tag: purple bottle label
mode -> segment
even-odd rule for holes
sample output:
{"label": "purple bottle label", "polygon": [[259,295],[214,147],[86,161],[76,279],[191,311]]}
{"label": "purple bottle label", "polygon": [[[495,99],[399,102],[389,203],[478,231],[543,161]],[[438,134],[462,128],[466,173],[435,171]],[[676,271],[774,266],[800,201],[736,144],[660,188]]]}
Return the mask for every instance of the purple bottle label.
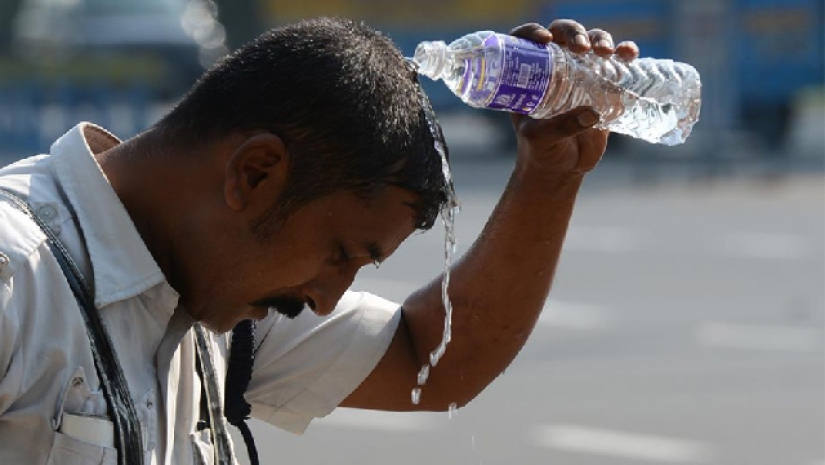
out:
{"label": "purple bottle label", "polygon": [[552,76],[552,61],[546,47],[526,40],[510,36],[504,36],[503,44],[500,35],[490,35],[484,42],[485,47],[497,48],[502,45],[502,55],[499,63],[485,63],[481,60],[473,60],[467,64],[467,76],[474,75],[481,77],[476,88],[470,90],[469,95],[472,102],[482,102],[488,108],[528,114],[533,112],[546,93]]}

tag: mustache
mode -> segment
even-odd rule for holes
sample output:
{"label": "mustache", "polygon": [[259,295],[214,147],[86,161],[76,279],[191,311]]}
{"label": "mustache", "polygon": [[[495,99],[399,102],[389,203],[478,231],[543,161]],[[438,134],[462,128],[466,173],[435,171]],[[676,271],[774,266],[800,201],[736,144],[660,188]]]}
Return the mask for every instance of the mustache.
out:
{"label": "mustache", "polygon": [[271,299],[267,302],[268,306],[273,309],[278,313],[290,319],[296,318],[304,309],[306,305],[303,299],[293,297],[283,296]]}

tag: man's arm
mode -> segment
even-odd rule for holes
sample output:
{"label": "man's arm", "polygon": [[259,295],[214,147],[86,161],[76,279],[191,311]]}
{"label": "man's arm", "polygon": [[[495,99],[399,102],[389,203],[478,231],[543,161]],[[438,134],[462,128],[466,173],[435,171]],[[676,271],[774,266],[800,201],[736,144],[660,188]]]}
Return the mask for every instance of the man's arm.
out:
{"label": "man's arm", "polygon": [[[599,117],[588,108],[580,108],[548,120],[536,120],[520,115],[512,116],[519,141],[516,165],[504,193],[480,236],[453,269],[449,290],[453,305],[452,340],[439,364],[432,369],[418,406],[411,404],[410,390],[416,386],[416,374],[441,339],[445,311],[441,299],[441,277],[410,296],[403,305],[403,318],[388,351],[370,376],[342,405],[346,406],[387,410],[446,410],[451,403],[461,406],[473,399],[511,363],[531,333],[549,292],[575,201],[585,173],[592,169],[604,153],[608,135],[606,131],[591,129]],[[551,26],[552,38],[579,53],[602,39],[610,41],[609,47],[594,47],[599,54],[613,54],[612,38],[602,31],[586,32],[582,26],[572,21],[556,21]],[[551,37],[547,30],[536,25],[524,25],[512,33],[539,42],[548,42]],[[616,52],[629,59],[639,55],[633,44],[623,44]],[[584,44],[575,40],[577,34],[585,38]]]}

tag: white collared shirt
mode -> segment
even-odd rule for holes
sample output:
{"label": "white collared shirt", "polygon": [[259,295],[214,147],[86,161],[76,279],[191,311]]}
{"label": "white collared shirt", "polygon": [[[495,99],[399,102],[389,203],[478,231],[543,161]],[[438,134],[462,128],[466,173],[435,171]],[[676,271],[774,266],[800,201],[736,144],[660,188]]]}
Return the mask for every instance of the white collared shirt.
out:
{"label": "white collared shirt", "polygon": [[[100,127],[85,123],[74,127],[52,146],[50,154],[29,158],[0,169],[0,187],[14,192],[26,200],[65,245],[94,289],[94,300],[116,350],[141,422],[146,464],[212,464],[209,430],[197,431],[200,409],[200,380],[196,374],[192,319],[177,305],[178,298],[144,244],[127,213],[93,156],[120,142]],[[116,463],[116,454],[106,432],[106,405],[99,384],[82,315],[61,270],[44,241],[45,236],[34,222],[7,202],[0,200],[0,464],[69,464]],[[347,291],[330,317],[320,318],[308,311],[291,321],[274,312],[257,326],[256,339],[257,349],[252,379],[245,398],[252,404],[252,416],[292,432],[301,433],[313,418],[327,415],[366,378],[384,354],[399,322],[398,305],[370,294]],[[228,346],[227,337],[210,334],[217,372],[225,375]]]}

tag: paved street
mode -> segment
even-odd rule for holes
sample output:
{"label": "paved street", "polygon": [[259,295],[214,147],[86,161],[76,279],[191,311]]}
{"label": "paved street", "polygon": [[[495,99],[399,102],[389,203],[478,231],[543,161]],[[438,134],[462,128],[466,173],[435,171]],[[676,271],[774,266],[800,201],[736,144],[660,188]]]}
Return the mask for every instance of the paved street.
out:
{"label": "paved street", "polygon": [[[743,177],[711,183],[687,182],[687,173],[654,186],[635,187],[609,163],[586,184],[578,205],[554,290],[535,333],[515,363],[482,396],[455,414],[390,414],[342,409],[314,423],[302,438],[254,422],[263,463],[286,465],[556,464],[561,465],[710,464],[729,465],[822,465],[825,461],[825,396],[823,317],[825,310],[825,194],[822,173],[761,181]],[[439,229],[412,238],[379,270],[367,270],[354,286],[399,300],[441,270],[443,232]],[[458,160],[454,169],[463,209],[458,219],[459,252],[465,250],[481,228],[506,180],[508,162],[502,159],[466,160]]]}

